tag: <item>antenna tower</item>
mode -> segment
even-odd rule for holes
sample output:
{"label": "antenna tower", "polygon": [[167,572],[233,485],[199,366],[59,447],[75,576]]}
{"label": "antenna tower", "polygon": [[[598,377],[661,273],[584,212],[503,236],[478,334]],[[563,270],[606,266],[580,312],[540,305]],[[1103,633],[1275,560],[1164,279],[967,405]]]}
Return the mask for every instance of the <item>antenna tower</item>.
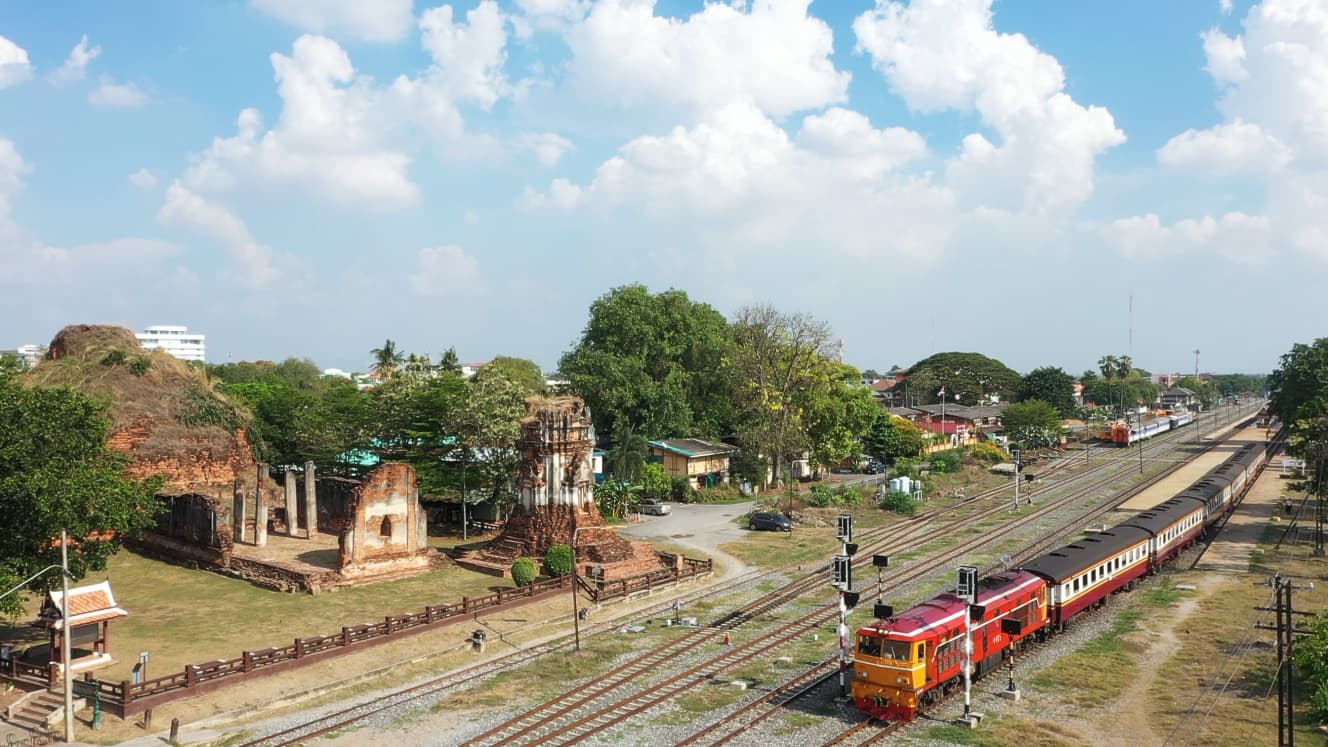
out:
{"label": "antenna tower", "polygon": [[1199,363],[1200,349],[1197,348],[1192,351],[1195,357],[1194,376],[1197,380],[1199,375]]}

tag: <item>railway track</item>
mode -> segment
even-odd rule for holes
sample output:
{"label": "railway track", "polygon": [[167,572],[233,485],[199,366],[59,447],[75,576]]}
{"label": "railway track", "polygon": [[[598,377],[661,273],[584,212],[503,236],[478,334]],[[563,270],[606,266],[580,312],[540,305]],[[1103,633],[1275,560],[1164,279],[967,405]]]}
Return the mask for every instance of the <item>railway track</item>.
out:
{"label": "railway track", "polygon": [[[735,630],[825,584],[823,565],[783,588],[742,607],[643,656],[578,687],[576,694],[555,699],[468,741],[466,745],[570,743],[561,737],[576,732],[575,740],[607,728],[669,699],[686,687],[668,689],[637,703],[619,703],[611,707],[592,708],[596,700],[603,700],[712,639],[718,631]],[[244,743],[244,747],[293,744],[349,726],[369,716],[472,685],[500,671],[518,667],[544,655],[568,649],[568,643],[539,646],[476,665],[285,730]],[[899,552],[936,539],[935,521],[1013,489],[1005,484],[966,498],[960,503],[927,512],[908,522],[901,533],[899,524],[861,532],[859,559],[874,553]],[[1133,452],[1123,454],[1115,449],[1096,449],[1103,455],[1072,480],[1104,475],[1071,495],[1078,497],[1120,476],[1114,468],[1133,459]],[[764,647],[753,653],[722,654],[711,662],[678,675],[680,682],[696,683],[763,653]],[[746,575],[695,595],[692,600],[726,593],[745,583],[786,575],[790,569]],[[809,629],[796,622],[783,627],[793,637],[824,623],[824,609],[803,618],[818,620]],[[966,518],[978,521],[1010,510],[1001,504],[991,504]],[[1014,522],[1021,527],[1063,504],[1061,499]],[[1056,462],[1043,472],[1044,477],[1077,465],[1077,459]],[[512,731],[548,733],[547,737],[526,741],[511,737]],[[1186,443],[1169,434],[1154,440],[1153,444],[1173,443],[1173,449]],[[953,561],[956,551],[943,553],[937,565]],[[660,605],[641,614],[661,614],[668,605]],[[590,636],[613,627],[607,625],[588,631]],[[539,730],[539,724],[555,726]]]}

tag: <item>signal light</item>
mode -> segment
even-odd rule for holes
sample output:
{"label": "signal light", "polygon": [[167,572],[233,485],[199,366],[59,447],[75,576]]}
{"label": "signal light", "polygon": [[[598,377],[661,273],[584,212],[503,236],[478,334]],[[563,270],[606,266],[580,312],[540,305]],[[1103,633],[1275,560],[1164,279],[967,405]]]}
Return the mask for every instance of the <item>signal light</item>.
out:
{"label": "signal light", "polygon": [[985,605],[970,605],[970,618],[974,621],[981,621],[985,615],[986,609]]}
{"label": "signal light", "polygon": [[845,591],[842,596],[843,596],[845,607],[847,610],[851,610],[856,607],[860,599],[860,592],[854,591]]}
{"label": "signal light", "polygon": [[855,543],[845,543],[845,551],[848,556],[851,557],[855,555],[859,547],[859,545]]}
{"label": "signal light", "polygon": [[1023,621],[1015,618],[1006,617],[1001,619],[1001,629],[1002,633],[1012,636],[1018,636],[1022,634]]}
{"label": "signal light", "polygon": [[874,616],[878,619],[885,619],[892,618],[894,614],[892,605],[877,603],[874,606]]}
{"label": "signal light", "polygon": [[851,587],[851,557],[840,555],[834,557],[832,564],[832,584],[842,589],[847,589]]}
{"label": "signal light", "polygon": [[884,568],[888,567],[889,559],[888,555],[873,555],[873,566],[877,568]]}

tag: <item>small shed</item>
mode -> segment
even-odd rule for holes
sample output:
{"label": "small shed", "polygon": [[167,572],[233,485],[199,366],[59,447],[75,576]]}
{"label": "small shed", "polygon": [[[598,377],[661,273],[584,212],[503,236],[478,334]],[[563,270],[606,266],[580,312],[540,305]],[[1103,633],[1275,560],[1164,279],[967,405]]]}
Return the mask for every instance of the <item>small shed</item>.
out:
{"label": "small shed", "polygon": [[739,451],[736,447],[693,438],[681,439],[668,439],[649,442],[653,459],[662,463],[667,474],[676,477],[681,476],[693,481],[697,488],[710,487],[728,481],[731,457]]}
{"label": "small shed", "polygon": [[1159,399],[1162,404],[1170,409],[1184,409],[1189,407],[1197,401],[1197,396],[1195,392],[1184,387],[1174,386],[1165,391],[1160,395]]}
{"label": "small shed", "polygon": [[68,628],[70,632],[71,657],[70,668],[72,673],[77,674],[102,668],[115,662],[109,651],[109,621],[127,616],[127,611],[118,606],[108,580],[97,584],[69,589],[69,615],[68,626],[64,618],[64,593],[58,590],[49,592],[37,619],[31,624],[35,627],[46,628],[50,636],[50,666],[52,684],[60,679],[62,637]]}

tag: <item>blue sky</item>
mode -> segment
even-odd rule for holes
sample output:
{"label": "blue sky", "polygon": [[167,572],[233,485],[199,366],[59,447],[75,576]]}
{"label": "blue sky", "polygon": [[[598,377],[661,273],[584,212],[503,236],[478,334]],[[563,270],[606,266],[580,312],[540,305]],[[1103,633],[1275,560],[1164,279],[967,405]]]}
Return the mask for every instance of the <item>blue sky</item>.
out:
{"label": "blue sky", "polygon": [[581,332],[590,302],[618,284],[677,287],[727,313],[759,301],[825,319],[844,340],[845,359],[862,367],[905,366],[935,351],[978,350],[1023,371],[1046,364],[1081,372],[1104,354],[1127,353],[1150,371],[1191,370],[1196,347],[1205,371],[1269,371],[1292,344],[1324,335],[1315,307],[1328,256],[1328,48],[1328,3],[1303,0],[1099,4],[973,0],[756,0],[706,4],[684,0],[487,0],[435,5],[407,0],[226,0],[208,3],[140,2],[127,9],[93,2],[0,5],[0,346],[47,341],[67,323],[183,324],[208,335],[210,360],[310,357],[322,365],[361,370],[384,339],[432,356],[453,345],[464,360],[520,355],[552,368]]}

